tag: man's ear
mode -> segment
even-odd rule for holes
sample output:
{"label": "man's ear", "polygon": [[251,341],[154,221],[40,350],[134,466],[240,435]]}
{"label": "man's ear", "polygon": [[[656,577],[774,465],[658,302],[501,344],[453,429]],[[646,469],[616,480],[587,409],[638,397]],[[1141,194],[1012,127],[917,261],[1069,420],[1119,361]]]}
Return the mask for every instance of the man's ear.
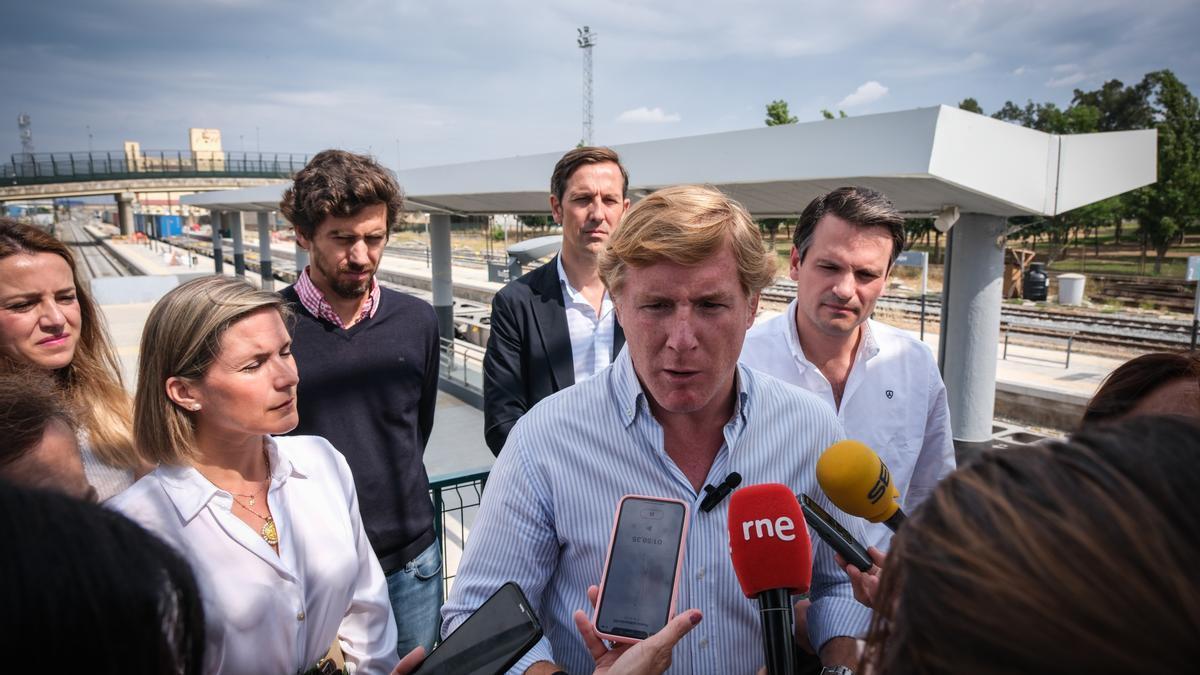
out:
{"label": "man's ear", "polygon": [[801,263],[799,253],[797,248],[793,246],[790,253],[789,260],[789,278],[794,281],[799,281],[799,267]]}
{"label": "man's ear", "polygon": [[761,292],[756,292],[749,298],[749,309],[746,328],[747,330],[753,326],[756,317],[760,299]]}
{"label": "man's ear", "polygon": [[299,229],[295,229],[295,238],[296,242],[303,250],[308,251],[310,250],[311,242],[310,238],[301,233]]}
{"label": "man's ear", "polygon": [[561,203],[555,195],[551,194],[549,200],[552,213],[552,217],[555,223],[561,226],[562,224],[562,207]]}
{"label": "man's ear", "polygon": [[165,389],[167,395],[175,404],[188,411],[198,410],[197,406],[203,406],[202,396],[193,382],[185,378],[173,376],[166,380]]}

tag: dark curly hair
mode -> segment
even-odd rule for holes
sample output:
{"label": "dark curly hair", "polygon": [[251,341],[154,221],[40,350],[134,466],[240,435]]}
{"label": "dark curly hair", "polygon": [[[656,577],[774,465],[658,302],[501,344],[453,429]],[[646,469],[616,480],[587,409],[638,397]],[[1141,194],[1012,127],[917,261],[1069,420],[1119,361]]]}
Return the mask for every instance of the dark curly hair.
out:
{"label": "dark curly hair", "polygon": [[387,205],[387,220],[389,233],[398,224],[403,207],[403,193],[393,173],[368,156],[335,149],[319,152],[294,178],[292,187],[286,190],[280,203],[280,210],[300,235],[312,239],[318,225],[330,216],[346,217],[355,215],[368,206],[383,204]]}

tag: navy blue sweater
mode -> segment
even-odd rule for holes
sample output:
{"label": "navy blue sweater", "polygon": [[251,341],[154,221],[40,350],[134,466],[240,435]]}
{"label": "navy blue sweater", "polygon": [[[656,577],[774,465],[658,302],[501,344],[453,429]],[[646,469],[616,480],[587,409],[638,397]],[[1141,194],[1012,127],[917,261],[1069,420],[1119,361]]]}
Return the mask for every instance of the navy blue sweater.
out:
{"label": "navy blue sweater", "polygon": [[280,292],[296,313],[290,327],[299,378],[297,400],[300,423],[292,433],[326,437],[345,457],[354,476],[364,528],[386,574],[398,569],[434,542],[433,514],[423,456],[432,428],[438,387],[439,345],[436,316],[431,305],[411,296],[384,288],[376,314],[344,330],[306,311],[292,286]]}

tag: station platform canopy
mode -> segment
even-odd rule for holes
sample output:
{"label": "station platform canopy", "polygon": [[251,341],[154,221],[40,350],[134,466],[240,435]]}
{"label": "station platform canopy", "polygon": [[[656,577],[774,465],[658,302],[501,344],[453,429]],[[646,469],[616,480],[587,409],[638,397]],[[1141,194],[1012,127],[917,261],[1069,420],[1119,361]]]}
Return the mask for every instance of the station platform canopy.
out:
{"label": "station platform canopy", "polygon": [[[631,197],[635,200],[663,186],[692,183],[712,184],[740,202],[757,217],[795,217],[813,197],[843,185],[863,186],[884,192],[906,215],[931,216],[955,206],[960,212],[1000,216],[1055,215],[1156,181],[1156,130],[1067,135],[1048,134],[947,106],[936,107],[612,146],[629,172]],[[397,173],[409,210],[468,215],[548,213],[549,177],[562,152],[407,169]],[[254,211],[276,209],[283,187],[267,187],[184,196],[183,203],[207,208]]]}

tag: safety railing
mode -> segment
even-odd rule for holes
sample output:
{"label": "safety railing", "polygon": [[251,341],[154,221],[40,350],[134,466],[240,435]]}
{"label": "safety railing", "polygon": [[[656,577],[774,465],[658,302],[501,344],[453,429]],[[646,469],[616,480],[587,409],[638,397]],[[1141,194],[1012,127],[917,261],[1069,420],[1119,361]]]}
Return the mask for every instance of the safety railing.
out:
{"label": "safety railing", "polygon": [[446,338],[441,338],[441,363],[440,373],[442,378],[455,383],[472,392],[482,396],[482,383],[483,361],[486,352],[484,348],[462,340],[454,340]]}
{"label": "safety railing", "polygon": [[442,559],[442,602],[446,598],[452,580],[456,574],[460,557],[472,523],[481,501],[483,491],[489,474],[489,470],[469,470],[435,477],[430,480],[430,493],[435,513],[435,530],[441,547]]}
{"label": "safety railing", "polygon": [[208,175],[283,178],[289,177],[307,165],[308,155],[285,153],[258,153],[215,151],[149,150],[140,152],[108,151],[51,153],[18,153],[12,155],[8,164],[0,165],[0,184],[15,185],[86,180],[98,180],[137,177],[202,177]]}

